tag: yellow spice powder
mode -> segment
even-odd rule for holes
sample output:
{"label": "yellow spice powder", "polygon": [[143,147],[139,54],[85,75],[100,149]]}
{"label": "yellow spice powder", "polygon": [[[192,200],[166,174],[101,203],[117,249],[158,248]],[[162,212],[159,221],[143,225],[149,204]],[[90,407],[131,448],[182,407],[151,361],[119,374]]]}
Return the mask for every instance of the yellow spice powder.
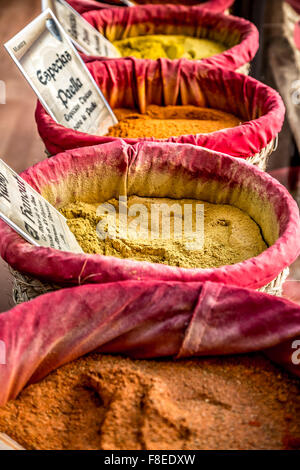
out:
{"label": "yellow spice powder", "polygon": [[109,129],[108,135],[116,137],[131,138],[143,138],[152,137],[160,139],[168,138],[172,136],[191,135],[214,132],[222,129],[235,127],[241,124],[241,119],[229,113],[215,109],[198,107],[190,105],[174,106],[165,106],[149,105],[144,115],[135,110],[121,108],[113,110],[119,122]]}
{"label": "yellow spice powder", "polygon": [[[61,209],[62,214],[67,218],[68,224],[85,253],[106,255],[188,268],[204,268],[217,267],[237,263],[258,255],[267,248],[261,234],[259,226],[244,212],[237,208],[229,205],[216,204],[188,199],[177,200],[165,198],[150,198],[134,196],[130,196],[127,201],[128,215],[127,232],[119,222],[119,201],[115,199],[107,201],[115,209],[116,215],[112,213],[97,215],[98,203],[91,204],[80,202],[70,204]],[[191,231],[185,231],[178,236],[178,230],[174,230],[174,222],[180,222],[180,213],[185,214],[184,205],[191,206],[192,222]],[[201,212],[200,206],[204,208],[204,246],[201,245],[201,219],[196,218],[197,210]],[[154,211],[154,204],[164,204],[164,210]],[[165,229],[170,221],[170,238],[164,238],[168,234]],[[96,230],[98,224],[98,232],[106,239],[101,239]],[[159,215],[159,219],[153,216],[153,212]],[[200,226],[195,224],[200,219]]]}
{"label": "yellow spice powder", "polygon": [[178,35],[144,35],[146,36],[131,37],[113,42],[114,46],[118,49],[120,53],[123,57],[132,56],[145,59],[153,59],[155,60],[161,58],[178,59],[182,58],[200,60],[224,52],[227,48],[224,44],[210,39],[198,38],[190,36]]}

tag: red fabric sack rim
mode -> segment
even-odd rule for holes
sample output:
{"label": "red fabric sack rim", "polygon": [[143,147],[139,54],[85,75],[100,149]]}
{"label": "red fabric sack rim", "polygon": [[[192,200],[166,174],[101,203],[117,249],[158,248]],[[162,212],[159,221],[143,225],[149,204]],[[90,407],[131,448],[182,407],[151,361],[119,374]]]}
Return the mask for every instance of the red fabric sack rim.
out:
{"label": "red fabric sack rim", "polygon": [[296,12],[296,13],[300,14],[300,1],[298,0],[285,0]]}
{"label": "red fabric sack rim", "polygon": [[[210,19],[214,25],[215,20],[223,21],[224,29],[237,30],[241,35],[241,39],[238,44],[221,53],[200,61],[203,64],[219,66],[231,70],[236,70],[248,63],[254,58],[259,46],[259,33],[255,25],[249,21],[243,18],[225,14],[218,12],[212,12],[205,8],[197,6],[169,5],[142,5],[129,8],[118,8],[88,11],[82,15],[92,26],[98,29],[99,17],[102,21],[101,24],[107,26],[111,24],[112,17],[114,17],[115,23],[120,24],[126,23],[128,26],[128,19],[125,15],[130,15],[130,23],[134,24],[140,22],[139,14],[143,13],[147,15],[149,21],[158,21],[161,15],[168,20],[173,13],[179,13],[182,18],[189,16],[196,17],[197,14],[205,14],[205,20]],[[152,59],[137,59],[140,60],[148,60],[152,61]],[[169,58],[165,60],[172,62]]]}
{"label": "red fabric sack rim", "polygon": [[203,2],[205,3],[199,5],[217,12],[224,12],[224,11],[232,6],[234,2],[234,0],[208,0],[207,2]]}
{"label": "red fabric sack rim", "polygon": [[[225,80],[243,80],[245,89],[248,84],[254,84],[267,93],[270,104],[268,112],[256,119],[247,121],[236,127],[217,131],[207,134],[198,134],[193,136],[185,135],[177,137],[172,137],[164,139],[146,138],[140,138],[136,139],[130,138],[122,138],[107,136],[98,136],[81,132],[66,127],[54,121],[38,100],[35,112],[35,118],[39,133],[47,148],[51,154],[56,154],[72,148],[76,148],[113,142],[122,140],[129,144],[135,144],[141,142],[170,142],[184,144],[193,144],[197,145],[202,146],[225,153],[229,153],[227,148],[222,148],[221,142],[216,142],[219,137],[233,142],[242,138],[247,144],[248,155],[241,154],[240,146],[230,153],[231,156],[246,159],[255,155],[260,152],[275,139],[282,127],[285,111],[285,107],[281,97],[278,92],[253,78],[230,70],[225,70],[211,66],[204,66],[200,63],[194,64],[182,58],[178,63],[181,67],[187,69],[191,67],[217,74],[221,72]],[[92,72],[91,70],[95,63],[113,62],[116,64],[128,61],[136,62],[140,60],[133,58],[109,59],[100,59],[93,57],[84,56],[88,69]],[[258,133],[257,129],[258,127],[263,131],[267,130],[267,136],[259,136],[255,138]],[[160,59],[162,63],[166,59]],[[201,139],[205,138],[205,144]],[[192,143],[191,138],[195,140]],[[72,145],[68,144],[72,141]]]}
{"label": "red fabric sack rim", "polygon": [[[291,265],[297,258],[300,253],[300,231],[299,210],[296,203],[285,187],[269,175],[255,167],[228,155],[218,154],[218,167],[222,169],[222,164],[233,169],[235,173],[250,172],[256,176],[260,184],[267,188],[270,193],[280,204],[281,210],[286,216],[279,238],[276,242],[258,256],[233,265],[224,266],[217,268],[202,269],[198,268],[180,268],[156,263],[144,262],[101,255],[81,254],[60,251],[55,249],[33,246],[27,242],[4,222],[0,220],[0,253],[3,259],[15,269],[48,281],[69,285],[80,284],[85,281],[99,283],[108,281],[96,279],[101,277],[101,271],[111,269],[118,276],[124,276],[117,280],[135,279],[144,280],[164,280],[188,282],[201,282],[208,280],[215,282],[224,282],[228,284],[255,289],[265,286],[275,278],[285,268]],[[54,174],[55,166],[67,168],[70,160],[81,160],[81,155],[91,147],[64,152],[50,159],[41,161],[21,174],[26,181],[37,178],[39,174]],[[42,261],[32,269],[32,257]],[[66,260],[70,265],[71,273],[63,270]],[[138,144],[135,149],[131,149],[133,154],[138,150],[143,150],[143,144]],[[209,154],[212,159],[215,153],[206,149],[201,149]],[[124,143],[120,145],[126,150],[127,145]],[[178,148],[178,144],[166,144],[172,146]],[[108,152],[112,144],[107,144]],[[195,146],[190,145],[191,149],[195,150]],[[43,266],[47,267],[46,275]],[[274,268],[278,272],[274,276]],[[23,269],[26,262],[27,269]],[[188,156],[185,163],[189,162]]]}

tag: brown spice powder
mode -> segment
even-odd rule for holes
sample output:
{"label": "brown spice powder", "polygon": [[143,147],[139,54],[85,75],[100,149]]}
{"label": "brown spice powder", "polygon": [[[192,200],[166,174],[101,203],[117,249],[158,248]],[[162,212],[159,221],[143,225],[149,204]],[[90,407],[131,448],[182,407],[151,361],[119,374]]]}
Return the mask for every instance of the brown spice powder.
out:
{"label": "brown spice powder", "polygon": [[165,360],[133,360],[126,358],[100,355],[95,353],[79,359],[55,371],[39,383],[28,386],[16,400],[10,402],[0,410],[0,432],[4,432],[28,449],[64,449],[145,450],[246,449],[300,449],[300,403],[299,382],[272,364],[260,354],[218,358],[177,361]]}
{"label": "brown spice powder", "polygon": [[[128,233],[122,234],[118,223],[119,211],[119,200],[113,199],[106,201],[116,208],[116,219],[114,215],[102,216],[97,216],[96,211],[100,204],[74,203],[68,205],[61,209],[62,214],[66,217],[70,228],[85,253],[100,254],[122,258],[127,258],[188,268],[203,268],[218,267],[237,263],[256,256],[268,248],[263,239],[258,226],[246,213],[235,207],[229,205],[215,204],[189,199],[150,198],[134,196],[129,196],[127,200],[128,212]],[[190,249],[189,241],[198,243],[201,239],[201,229],[198,233],[194,224],[193,230],[194,234],[189,239],[185,231],[180,238],[174,238],[174,212],[160,212],[161,222],[159,228],[159,236],[155,238],[150,237],[151,219],[152,211],[155,204],[162,204],[169,208],[178,207],[183,215],[185,210],[184,205],[189,205],[192,209],[192,219],[195,224],[197,205],[204,204],[204,245],[197,249]],[[148,217],[140,219],[141,224],[135,225],[130,229],[130,225],[137,220],[138,214],[130,218],[130,210],[141,205],[147,210]],[[100,221],[110,236],[105,239],[101,239],[95,230]],[[163,223],[170,213],[170,239],[163,239],[166,234],[162,229]],[[184,229],[183,217],[179,222]]]}
{"label": "brown spice powder", "polygon": [[200,133],[211,133],[222,129],[234,127],[241,124],[241,119],[231,114],[219,110],[207,108],[203,108],[190,105],[176,106],[164,106],[150,105],[145,114],[141,114],[134,110],[126,109],[113,109],[119,122],[114,126],[109,129],[109,136],[128,138],[143,138],[152,137],[160,139],[168,138],[172,136],[193,135]]}

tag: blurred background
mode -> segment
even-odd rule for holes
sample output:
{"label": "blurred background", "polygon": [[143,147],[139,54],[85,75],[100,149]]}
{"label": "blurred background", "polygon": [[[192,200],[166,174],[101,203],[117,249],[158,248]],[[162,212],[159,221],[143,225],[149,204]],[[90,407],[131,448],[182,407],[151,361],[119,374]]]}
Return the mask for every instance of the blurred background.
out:
{"label": "blurred background", "polygon": [[[232,14],[246,18],[256,24],[260,33],[260,48],[253,62],[250,75],[277,89],[283,98],[287,109],[285,123],[279,138],[278,148],[272,155],[268,169],[271,174],[285,184],[300,205],[300,161],[299,157],[300,145],[300,27],[296,24],[300,17],[300,0],[290,0],[287,4],[282,0],[236,0],[231,10]],[[5,50],[3,44],[11,38],[41,12],[41,0],[0,0],[0,77],[3,97],[3,82],[6,90],[6,100],[0,99],[0,157],[18,173],[46,157],[44,148],[37,132],[34,117],[36,101],[35,95]],[[13,306],[11,298],[11,278],[6,264],[0,259],[0,313]],[[292,266],[290,278],[285,284],[284,295],[300,303],[300,259]]]}

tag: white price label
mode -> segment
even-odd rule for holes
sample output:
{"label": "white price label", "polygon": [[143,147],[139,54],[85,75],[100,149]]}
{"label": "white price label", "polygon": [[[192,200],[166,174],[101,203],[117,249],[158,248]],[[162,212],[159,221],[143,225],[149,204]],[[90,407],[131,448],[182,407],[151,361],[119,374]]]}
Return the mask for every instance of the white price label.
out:
{"label": "white price label", "polygon": [[129,7],[131,7],[135,6],[134,3],[131,2],[127,0],[120,0],[121,2],[122,3]]}
{"label": "white price label", "polygon": [[67,224],[65,217],[61,214],[44,198],[0,159],[0,217],[26,240],[34,245],[54,248],[64,251],[69,251],[79,253],[83,252]]}
{"label": "white price label", "polygon": [[56,122],[78,131],[96,135],[105,135],[110,127],[118,122],[116,118],[97,85],[75,48],[65,32],[50,9],[47,9],[20,32],[4,45],[7,50],[37,95],[42,104]]}
{"label": "white price label", "polygon": [[104,56],[113,58],[120,57],[120,54],[116,47],[107,39],[101,34],[91,25],[75,10],[64,0],[42,0],[42,10],[49,8],[51,9],[66,32],[70,37],[77,48],[87,55]]}

